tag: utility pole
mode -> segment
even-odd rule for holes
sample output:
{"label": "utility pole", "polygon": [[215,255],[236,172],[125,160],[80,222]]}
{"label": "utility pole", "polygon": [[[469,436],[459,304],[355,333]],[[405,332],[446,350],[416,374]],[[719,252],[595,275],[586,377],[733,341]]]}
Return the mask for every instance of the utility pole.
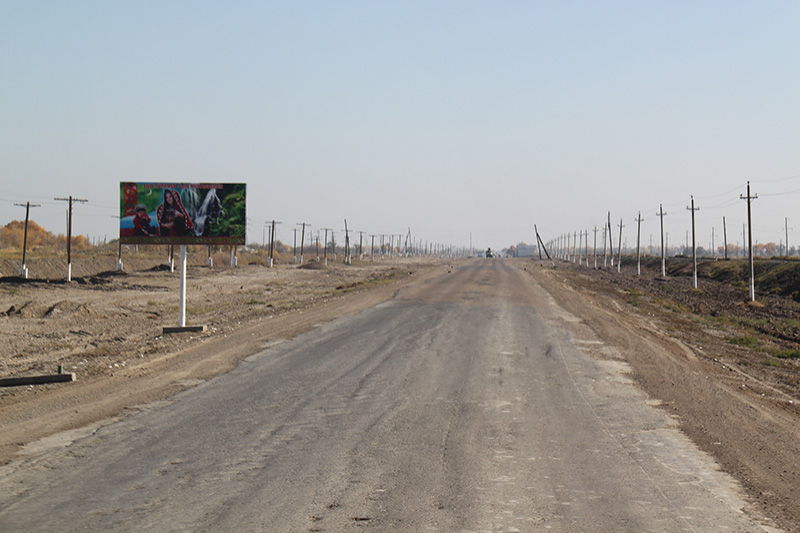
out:
{"label": "utility pole", "polygon": [[661,265],[662,277],[666,277],[665,264],[665,247],[664,228],[664,224],[663,217],[667,214],[663,210],[663,206],[661,203],[659,207],[659,213],[656,215],[660,217],[661,243]]}
{"label": "utility pole", "polygon": [[747,196],[740,195],[740,199],[747,200],[747,213],[748,219],[747,223],[748,233],[749,258],[750,270],[750,285],[749,289],[751,301],[755,301],[754,282],[754,255],[752,241],[752,230],[751,207],[752,200],[757,199],[757,195],[751,195],[750,188],[750,183],[748,180],[747,185]]}
{"label": "utility pole", "polygon": [[536,225],[534,224],[535,233],[537,238],[537,250],[539,259],[540,267],[543,266],[542,251],[542,246],[540,243],[539,237],[538,236],[538,232],[536,228]]}
{"label": "utility pole", "polygon": [[747,242],[746,231],[746,224],[743,224],[742,229],[742,256],[744,256],[744,251],[745,243]]}
{"label": "utility pole", "polygon": [[712,253],[712,258],[714,259],[716,258],[715,243],[715,229],[712,225],[711,245]]}
{"label": "utility pole", "polygon": [[610,212],[608,212],[608,232],[609,240],[608,238],[609,250],[609,254],[611,261],[611,267],[613,268],[614,264],[613,251],[613,237],[611,221]]}
{"label": "utility pole", "polygon": [[786,256],[789,257],[789,251],[788,230],[788,217],[785,217],[785,222],[786,250]]}
{"label": "utility pole", "polygon": [[363,239],[364,231],[359,231],[359,259],[362,260],[364,256],[363,251]]}
{"label": "utility pole", "polygon": [[374,263],[375,258],[374,247],[374,243],[376,235],[374,234],[369,234],[369,235],[371,238],[371,261],[373,261]]}
{"label": "utility pole", "polygon": [[[578,240],[577,259],[578,257],[578,266],[581,266],[582,262],[582,258],[583,238],[583,233],[581,230],[578,235],[579,235]],[[588,257],[587,259],[587,267],[588,265]]]}
{"label": "utility pole", "polygon": [[580,265],[580,258],[579,253],[580,249],[578,245],[578,233],[573,231],[572,250],[572,261],[575,262],[577,256],[578,262]]}
{"label": "utility pole", "polygon": [[724,251],[724,257],[726,261],[728,258],[727,235],[726,224],[725,216],[723,216],[723,229]]}
{"label": "utility pole", "polygon": [[[548,258],[551,262],[554,268],[556,266],[555,263],[548,252],[538,232],[536,225],[534,225],[534,227],[537,239],[537,245],[541,247],[541,248],[545,253]],[[540,261],[541,259],[541,254],[540,256]]]}
{"label": "utility pole", "polygon": [[584,243],[585,251],[586,263],[587,269],[589,266],[589,252],[588,241],[589,231],[588,228],[585,232],[585,239]]}
{"label": "utility pole", "polygon": [[276,227],[276,224],[280,224],[283,222],[277,221],[273,219],[271,223],[271,233],[269,246],[269,250],[268,267],[272,268],[273,264],[274,250]]}
{"label": "utility pole", "polygon": [[28,279],[28,270],[26,264],[26,257],[27,239],[28,231],[29,215],[29,211],[31,207],[41,207],[41,204],[30,204],[30,202],[26,202],[25,204],[17,203],[13,204],[16,206],[26,207],[26,215],[25,220],[23,242],[23,246],[22,265],[19,272],[19,276]]}
{"label": "utility pole", "polygon": [[642,216],[640,211],[636,220],[637,222],[637,275],[641,275],[641,261],[640,246],[641,224],[643,220]]}
{"label": "utility pole", "polygon": [[304,235],[306,226],[310,226],[311,225],[304,222],[300,223],[295,224],[298,225],[302,226],[301,234],[300,255],[300,261],[299,259],[300,264],[303,264],[304,260]]}
{"label": "utility pole", "polygon": [[325,265],[327,265],[327,261],[328,239],[328,231],[333,229],[329,228],[321,228],[325,230],[324,244],[323,242],[324,247],[323,258],[324,256],[323,263]]}
{"label": "utility pole", "polygon": [[598,230],[596,225],[595,224],[593,232],[594,236],[593,245],[593,257],[594,269],[597,269],[597,232]]}
{"label": "utility pole", "polygon": [[[621,264],[622,242],[622,231],[624,226],[622,218],[619,225],[620,230],[619,235],[618,252],[618,256],[617,267],[618,273],[621,272]],[[612,267],[613,265],[613,255],[612,257]]]}
{"label": "utility pole", "polygon": [[54,200],[61,201],[67,201],[69,206],[68,209],[67,234],[67,281],[71,281],[71,244],[73,203],[76,202],[85,203],[89,201],[86,199],[77,199],[70,196],[67,198],[54,198]]}
{"label": "utility pole", "polygon": [[293,228],[293,262],[296,263],[298,262],[297,245],[297,228]]}
{"label": "utility pole", "polygon": [[699,210],[699,208],[695,208],[693,196],[691,196],[691,207],[687,206],[687,210],[691,210],[692,226],[692,246],[693,268],[693,288],[698,288],[697,273],[697,264],[695,230],[695,212]]}
{"label": "utility pole", "polygon": [[350,249],[349,242],[349,232],[346,219],[344,219],[345,233],[345,251],[344,264],[352,264]]}

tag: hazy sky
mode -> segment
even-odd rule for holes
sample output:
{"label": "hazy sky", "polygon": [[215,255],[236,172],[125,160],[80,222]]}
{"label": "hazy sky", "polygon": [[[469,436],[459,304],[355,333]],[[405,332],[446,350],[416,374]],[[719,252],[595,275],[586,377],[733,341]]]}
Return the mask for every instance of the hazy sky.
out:
{"label": "hazy sky", "polygon": [[261,242],[265,220],[282,220],[278,237],[289,242],[295,222],[342,229],[346,217],[351,228],[372,233],[411,233],[421,240],[460,245],[500,248],[520,242],[534,242],[534,222],[545,240],[605,223],[609,210],[614,223],[625,220],[624,240],[635,243],[636,215],[641,210],[643,242],[658,241],[658,207],[663,203],[670,242],[683,241],[690,226],[689,195],[697,201],[697,243],[708,247],[713,226],[719,244],[723,215],[728,221],[729,242],[740,241],[747,203],[739,199],[749,179],[760,198],[753,203],[755,237],[762,242],[783,240],[784,217],[790,218],[790,246],[800,244],[800,0],[640,1],[223,1],[0,1],[0,226],[25,216],[15,202],[36,202],[32,218],[52,232],[66,234],[65,204],[52,198],[71,196],[90,200],[74,208],[74,233],[102,239],[118,236],[119,182],[247,182],[250,242]]}

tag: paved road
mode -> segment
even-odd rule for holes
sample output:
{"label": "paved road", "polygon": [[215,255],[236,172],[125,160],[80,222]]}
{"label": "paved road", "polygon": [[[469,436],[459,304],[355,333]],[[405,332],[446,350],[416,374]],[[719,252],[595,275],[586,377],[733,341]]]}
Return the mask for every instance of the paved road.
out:
{"label": "paved road", "polygon": [[66,445],[0,470],[0,531],[43,530],[260,531],[636,531],[764,531],[740,512],[742,504],[731,481],[676,431],[666,414],[650,406],[624,375],[622,363],[590,357],[586,352],[599,341],[569,335],[566,326],[576,319],[557,307],[530,275],[499,260],[478,260],[399,294],[395,299],[358,315],[340,319],[249,357],[235,370],[94,431]]}

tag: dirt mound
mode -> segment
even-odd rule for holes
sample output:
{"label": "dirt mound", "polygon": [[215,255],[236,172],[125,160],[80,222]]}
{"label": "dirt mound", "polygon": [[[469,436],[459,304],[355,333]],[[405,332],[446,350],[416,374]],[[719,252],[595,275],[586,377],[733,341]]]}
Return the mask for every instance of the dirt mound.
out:
{"label": "dirt mound", "polygon": [[298,269],[309,270],[327,270],[328,266],[321,262],[312,261],[303,264],[297,267]]}

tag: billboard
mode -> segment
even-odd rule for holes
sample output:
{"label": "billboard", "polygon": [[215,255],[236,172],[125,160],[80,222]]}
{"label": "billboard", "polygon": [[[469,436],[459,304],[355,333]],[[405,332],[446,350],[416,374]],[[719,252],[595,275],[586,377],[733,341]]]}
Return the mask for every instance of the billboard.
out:
{"label": "billboard", "polygon": [[245,244],[246,221],[246,184],[213,183],[149,183],[121,182],[120,242],[134,244],[183,244],[238,245]]}

